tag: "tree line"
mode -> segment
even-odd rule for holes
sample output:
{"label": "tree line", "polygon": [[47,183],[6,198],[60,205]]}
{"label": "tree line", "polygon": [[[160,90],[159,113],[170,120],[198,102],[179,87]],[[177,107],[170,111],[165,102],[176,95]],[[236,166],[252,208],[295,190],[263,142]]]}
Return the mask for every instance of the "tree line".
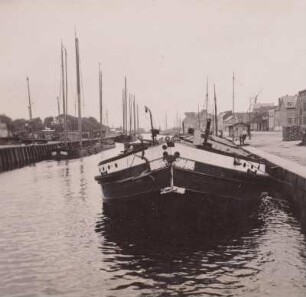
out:
{"label": "tree line", "polygon": [[[0,118],[0,122],[5,123],[10,134],[13,135],[17,135],[20,133],[28,132],[29,133],[37,132],[41,131],[45,129],[51,129],[57,132],[62,132],[64,129],[63,121],[64,123],[64,116],[60,115],[55,117],[51,116],[46,117],[43,121],[40,117],[32,118],[32,121],[24,119],[16,119],[14,120],[7,116],[1,113]],[[94,132],[100,130],[100,123],[93,117],[83,117],[82,120],[82,130],[88,132]],[[78,130],[78,118],[70,115],[66,115],[67,123],[67,131],[73,131]],[[103,125],[103,131],[109,131],[109,127]]]}

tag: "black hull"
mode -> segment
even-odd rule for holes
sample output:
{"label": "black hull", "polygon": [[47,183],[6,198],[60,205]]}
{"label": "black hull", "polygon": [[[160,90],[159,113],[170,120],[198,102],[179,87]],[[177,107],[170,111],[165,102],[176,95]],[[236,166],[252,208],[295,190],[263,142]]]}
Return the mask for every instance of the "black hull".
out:
{"label": "black hull", "polygon": [[120,143],[127,143],[132,142],[136,140],[136,136],[134,135],[119,135],[115,137],[114,140],[115,142]]}
{"label": "black hull", "polygon": [[[145,165],[141,165],[128,170],[124,173],[119,173],[123,175],[118,182],[117,177],[118,176],[108,177],[106,179],[97,177],[96,180],[100,183],[102,183],[102,189],[105,200],[112,199],[140,199],[148,194],[152,194],[159,195],[161,188],[170,186],[170,168],[165,168],[161,169],[151,172],[143,173],[141,172],[146,172],[147,169]],[[134,177],[136,173],[137,173],[137,177]]]}
{"label": "black hull", "polygon": [[[66,160],[80,158],[82,155],[81,150],[77,149],[65,149],[60,148],[53,150],[50,154],[50,159],[59,161],[62,160]],[[86,154],[84,153],[83,153],[84,155]]]}
{"label": "black hull", "polygon": [[56,149],[51,152],[49,157],[50,159],[59,161],[62,160],[67,160],[80,158],[92,155],[115,147],[115,145],[107,145],[109,144],[102,146],[96,146],[88,147],[80,149],[76,148],[62,148],[60,147]]}
{"label": "black hull", "polygon": [[246,201],[259,200],[262,193],[268,191],[270,180],[265,176],[255,176],[237,175],[225,170],[223,176],[210,174],[208,171],[197,172],[169,166],[153,171],[148,171],[145,165],[141,165],[123,172],[116,175],[104,177],[100,176],[95,179],[101,184],[104,197],[104,201],[111,200],[133,200],[145,199],[147,195],[162,196],[170,196],[178,197],[194,195],[198,198],[216,201],[233,200],[241,200]]}
{"label": "black hull", "polygon": [[175,168],[173,173],[174,179],[174,185],[185,188],[187,193],[193,193],[212,198],[215,197],[228,199],[227,198],[239,200],[249,200],[259,198],[263,192],[267,192],[268,188],[267,178],[261,178],[258,176],[250,176],[246,177],[245,175],[238,177],[234,175],[227,174],[227,176],[221,176],[213,175],[208,173],[183,170],[179,168]]}

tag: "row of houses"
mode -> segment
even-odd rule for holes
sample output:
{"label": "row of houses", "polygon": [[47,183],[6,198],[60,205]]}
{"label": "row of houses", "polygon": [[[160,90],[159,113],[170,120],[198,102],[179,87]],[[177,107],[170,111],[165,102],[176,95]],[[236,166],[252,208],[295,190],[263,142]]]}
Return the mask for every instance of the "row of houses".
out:
{"label": "row of houses", "polygon": [[306,90],[302,90],[296,95],[287,95],[283,96],[278,99],[277,105],[271,104],[264,106],[259,106],[257,109],[253,107],[253,130],[277,131],[282,130],[283,127],[294,126],[300,126],[304,128],[306,127]]}
{"label": "row of houses", "polygon": [[[251,112],[240,112],[232,113],[232,111],[227,111],[219,113],[217,117],[218,126],[218,130],[225,132],[229,132],[231,128],[234,125],[238,123],[243,123],[250,131],[277,131],[282,130],[283,127],[294,126],[300,126],[306,129],[306,90],[302,90],[296,95],[291,96],[287,95],[279,98],[277,104],[271,103],[258,103],[254,104]],[[205,129],[207,119],[209,118],[214,119],[213,115],[209,113],[203,108],[199,113],[193,112],[186,112],[185,117],[183,121],[185,129],[192,128],[196,128]],[[214,121],[212,121],[212,130],[215,130]]]}
{"label": "row of houses", "polygon": [[[185,131],[188,131],[189,128],[195,129],[199,129],[204,130],[206,126],[207,119],[211,119],[211,130],[214,131],[216,130],[215,125],[214,114],[208,113],[206,109],[202,109],[201,111],[197,112],[185,112],[185,117],[183,121]],[[235,124],[240,123],[246,123],[246,126],[250,121],[251,117],[251,113],[245,113],[241,112],[232,114],[232,111],[226,111],[218,114],[217,119],[218,131],[229,132]]]}

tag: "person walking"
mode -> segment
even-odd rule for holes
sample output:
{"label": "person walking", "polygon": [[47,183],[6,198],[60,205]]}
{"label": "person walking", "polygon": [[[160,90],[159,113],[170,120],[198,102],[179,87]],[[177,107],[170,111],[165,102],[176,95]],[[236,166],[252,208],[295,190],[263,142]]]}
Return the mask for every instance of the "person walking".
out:
{"label": "person walking", "polygon": [[244,145],[245,143],[246,138],[247,136],[247,132],[244,128],[242,132],[241,131],[240,140],[240,145]]}

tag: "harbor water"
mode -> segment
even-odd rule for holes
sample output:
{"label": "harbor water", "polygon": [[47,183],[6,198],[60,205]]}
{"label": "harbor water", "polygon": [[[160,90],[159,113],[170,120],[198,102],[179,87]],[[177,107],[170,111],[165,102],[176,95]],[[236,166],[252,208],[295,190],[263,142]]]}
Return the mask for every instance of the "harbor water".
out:
{"label": "harbor water", "polygon": [[[66,161],[45,161],[29,166],[0,174],[0,296],[184,296],[306,296],[306,240],[298,220],[292,212],[287,200],[277,200],[270,197],[264,198],[258,207],[250,212],[241,220],[228,221],[224,225],[209,221],[202,223],[201,229],[193,230],[186,220],[190,218],[177,216],[162,222],[159,216],[151,218],[149,224],[144,217],[137,221],[137,215],[133,218],[116,213],[111,215],[102,202],[102,192],[94,177],[98,172],[97,164],[103,158],[114,154],[123,147],[81,159]],[[141,217],[141,210],[135,209]]]}

